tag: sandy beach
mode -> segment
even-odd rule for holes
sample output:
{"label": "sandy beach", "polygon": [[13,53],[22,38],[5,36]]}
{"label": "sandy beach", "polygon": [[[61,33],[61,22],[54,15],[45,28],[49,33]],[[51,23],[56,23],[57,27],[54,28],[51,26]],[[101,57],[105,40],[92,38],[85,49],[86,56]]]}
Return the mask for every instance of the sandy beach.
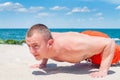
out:
{"label": "sandy beach", "polygon": [[36,69],[30,68],[31,65],[40,63],[40,61],[36,61],[32,55],[29,51],[27,46],[25,45],[12,45],[0,44],[0,80],[81,80],[79,79],[88,80],[120,80],[120,64],[119,64],[115,66],[110,67],[109,74],[107,77],[101,78],[95,79],[97,78],[91,78],[89,75],[89,73],[98,69],[97,66],[92,65],[91,63],[87,63],[84,61],[80,63],[75,65],[75,64],[68,63],[64,62],[58,62],[51,60],[49,60],[47,67],[48,68],[42,69]]}

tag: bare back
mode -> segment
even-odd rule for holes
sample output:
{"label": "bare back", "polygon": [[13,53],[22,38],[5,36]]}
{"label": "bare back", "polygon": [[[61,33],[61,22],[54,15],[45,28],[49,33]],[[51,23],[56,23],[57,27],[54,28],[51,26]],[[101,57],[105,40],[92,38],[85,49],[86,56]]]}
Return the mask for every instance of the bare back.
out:
{"label": "bare back", "polygon": [[52,33],[53,37],[55,41],[55,45],[53,46],[57,47],[57,52],[55,53],[59,55],[56,55],[58,56],[51,58],[58,61],[64,61],[73,63],[78,62],[91,57],[92,56],[96,54],[101,53],[106,45],[108,38],[97,37],[89,36],[87,35],[74,32],[68,32],[66,33]]}

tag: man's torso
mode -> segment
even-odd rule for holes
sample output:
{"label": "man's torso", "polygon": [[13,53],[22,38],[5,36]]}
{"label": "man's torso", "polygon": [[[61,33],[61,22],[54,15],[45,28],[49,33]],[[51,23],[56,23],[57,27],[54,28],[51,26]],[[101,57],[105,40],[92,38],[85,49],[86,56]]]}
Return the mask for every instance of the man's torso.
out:
{"label": "man's torso", "polygon": [[76,63],[83,60],[91,57],[96,54],[103,52],[105,46],[105,42],[107,42],[106,40],[108,39],[104,38],[98,37],[93,37],[86,35],[78,33],[70,32],[66,33],[55,33],[54,32],[53,37],[56,42],[57,43],[58,43],[57,47],[59,47],[58,52],[55,54],[59,54],[57,56],[52,58],[53,59],[59,61],[64,61],[74,63]]}

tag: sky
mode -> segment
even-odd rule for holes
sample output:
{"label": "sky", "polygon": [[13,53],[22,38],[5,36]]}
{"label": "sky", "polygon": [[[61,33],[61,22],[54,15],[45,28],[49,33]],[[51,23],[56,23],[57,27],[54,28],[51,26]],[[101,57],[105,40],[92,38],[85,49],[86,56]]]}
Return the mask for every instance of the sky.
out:
{"label": "sky", "polygon": [[120,0],[0,0],[0,28],[29,28],[33,25],[38,23],[43,24],[49,27],[50,28],[120,28]]}

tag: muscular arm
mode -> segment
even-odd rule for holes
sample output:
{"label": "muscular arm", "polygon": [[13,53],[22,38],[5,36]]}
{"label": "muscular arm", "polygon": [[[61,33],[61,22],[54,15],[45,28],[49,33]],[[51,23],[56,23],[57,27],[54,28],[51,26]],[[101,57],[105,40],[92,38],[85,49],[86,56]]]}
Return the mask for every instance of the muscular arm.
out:
{"label": "muscular arm", "polygon": [[103,77],[107,75],[108,71],[112,61],[114,52],[115,42],[112,40],[110,40],[106,45],[102,54],[102,60],[100,66],[99,71],[94,73],[91,73],[91,76],[96,77]]}

